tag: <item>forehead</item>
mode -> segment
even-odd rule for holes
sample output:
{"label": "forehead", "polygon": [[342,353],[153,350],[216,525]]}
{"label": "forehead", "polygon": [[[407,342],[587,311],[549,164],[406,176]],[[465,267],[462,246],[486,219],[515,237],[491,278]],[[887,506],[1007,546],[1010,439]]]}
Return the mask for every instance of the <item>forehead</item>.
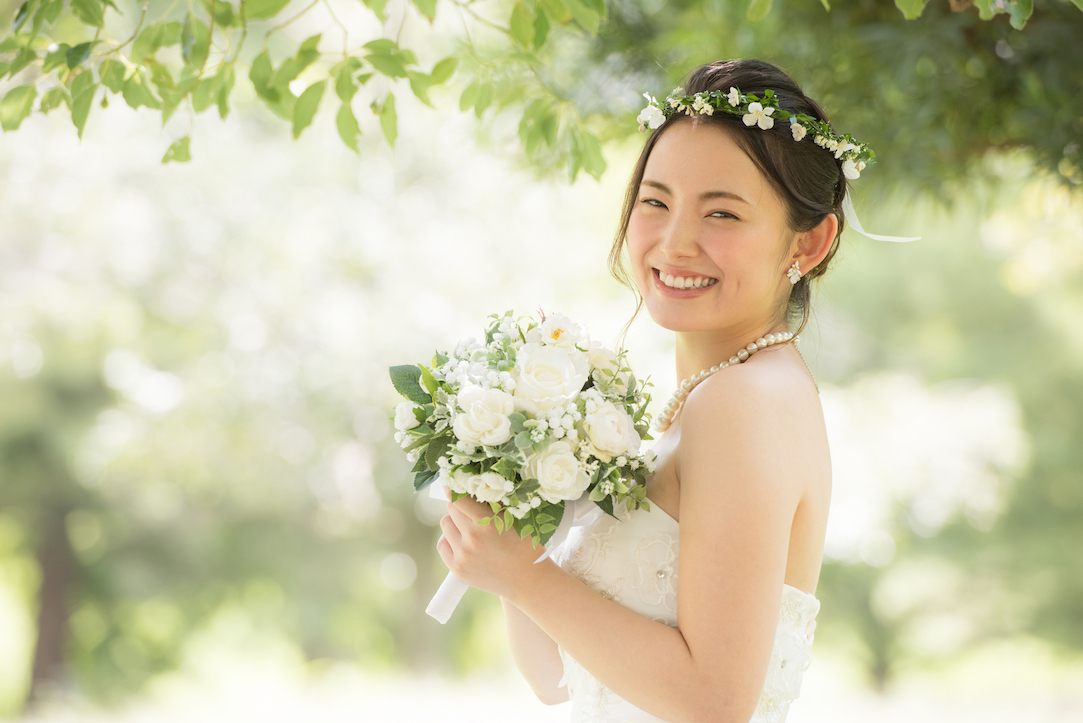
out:
{"label": "forehead", "polygon": [[694,122],[689,119],[679,121],[665,130],[652,149],[644,169],[644,179],[661,182],[678,193],[698,194],[702,192],[723,190],[735,192],[755,206],[772,201],[769,187],[760,170],[742,149],[717,122]]}

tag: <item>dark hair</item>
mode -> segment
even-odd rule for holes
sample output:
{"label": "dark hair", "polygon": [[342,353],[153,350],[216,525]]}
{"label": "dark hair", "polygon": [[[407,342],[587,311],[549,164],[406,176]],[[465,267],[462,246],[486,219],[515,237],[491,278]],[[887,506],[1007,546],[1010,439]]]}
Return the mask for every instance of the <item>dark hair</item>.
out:
{"label": "dark hair", "polygon": [[[787,326],[799,317],[800,323],[794,334],[799,334],[808,323],[811,303],[811,281],[824,274],[838,247],[845,223],[841,205],[848,188],[841,161],[830,151],[810,142],[794,142],[789,122],[778,122],[769,130],[745,126],[741,116],[718,111],[712,115],[696,114],[696,121],[720,124],[760,170],[783,201],[787,211],[787,225],[793,233],[802,233],[815,228],[832,212],[839,218],[838,231],[826,256],[816,267],[802,271],[801,279],[792,287],[785,311]],[[783,70],[769,62],[753,59],[732,59],[702,65],[691,72],[683,86],[687,95],[718,90],[726,94],[733,85],[744,94],[752,93],[762,98],[766,89],[773,89],[779,107],[791,113],[804,113],[829,123],[827,115],[815,101],[805,95],[796,82]],[[623,261],[627,231],[648,158],[659,137],[674,123],[685,117],[684,113],[673,113],[648,137],[633,171],[625,196],[621,220],[608,260],[610,271],[617,280],[632,289],[637,299],[636,309],[620,335],[622,340],[642,307],[643,301]],[[789,249],[782,247],[779,256]]]}

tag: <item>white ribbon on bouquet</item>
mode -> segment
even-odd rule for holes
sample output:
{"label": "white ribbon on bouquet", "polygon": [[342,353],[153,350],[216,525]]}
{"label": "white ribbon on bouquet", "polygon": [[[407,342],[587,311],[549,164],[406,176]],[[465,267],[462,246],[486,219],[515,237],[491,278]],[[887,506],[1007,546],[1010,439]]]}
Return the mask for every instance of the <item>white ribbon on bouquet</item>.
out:
{"label": "white ribbon on bouquet", "polygon": [[[589,525],[605,512],[594,501],[590,500],[587,493],[578,499],[566,501],[563,515],[560,523],[545,546],[547,550],[535,560],[534,564],[540,563],[565,544],[572,529]],[[450,571],[426,608],[426,613],[444,625],[459,603],[469,586]],[[447,502],[447,496],[442,484],[435,482],[429,485],[430,496]]]}

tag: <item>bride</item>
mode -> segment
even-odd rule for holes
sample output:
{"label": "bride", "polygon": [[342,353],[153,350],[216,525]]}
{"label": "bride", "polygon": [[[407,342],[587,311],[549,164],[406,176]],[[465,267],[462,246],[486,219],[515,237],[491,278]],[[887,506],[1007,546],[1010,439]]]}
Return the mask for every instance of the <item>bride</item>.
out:
{"label": "bride", "polygon": [[[823,111],[778,67],[758,60],[733,60],[700,66],[664,104],[652,101],[639,120],[652,130],[633,172],[609,265],[617,277],[638,291],[637,313],[644,304],[655,322],[675,333],[677,378],[685,381],[657,421],[655,472],[645,484],[650,507],[600,516],[575,531],[563,548],[539,564],[530,540],[475,523],[492,511],[468,496],[449,504],[438,549],[447,566],[466,583],[502,597],[513,660],[540,699],[550,705],[572,699],[572,721],[748,722],[784,720],[808,664],[819,601],[814,595],[821,567],[831,490],[831,461],[818,388],[794,343],[809,319],[810,281],[823,274],[839,245],[847,183],[865,163],[844,152],[862,148],[832,134]],[[798,113],[809,119],[813,132],[798,123]]]}

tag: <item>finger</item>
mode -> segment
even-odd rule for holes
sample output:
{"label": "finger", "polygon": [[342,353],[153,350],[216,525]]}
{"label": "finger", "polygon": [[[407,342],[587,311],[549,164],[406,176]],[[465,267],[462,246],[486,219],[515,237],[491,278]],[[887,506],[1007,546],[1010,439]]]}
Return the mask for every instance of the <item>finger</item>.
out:
{"label": "finger", "polygon": [[451,570],[454,559],[454,552],[450,544],[444,535],[441,535],[436,545],[437,550],[446,566]]}
{"label": "finger", "polygon": [[482,517],[475,517],[463,509],[459,504],[462,500],[452,503],[448,503],[448,508],[449,516],[461,537],[462,533],[472,530],[476,527],[477,520]]}
{"label": "finger", "polygon": [[439,524],[443,532],[442,536],[450,545],[453,551],[458,550],[461,545],[462,535],[456,524],[450,514],[442,517]]}
{"label": "finger", "polygon": [[493,516],[493,509],[487,504],[482,503],[469,496],[465,496],[451,503],[450,506],[457,508],[468,517],[475,522],[485,517]]}
{"label": "finger", "polygon": [[445,492],[446,496],[450,501],[452,498],[452,494],[450,490],[447,486],[448,485],[443,485]]}

